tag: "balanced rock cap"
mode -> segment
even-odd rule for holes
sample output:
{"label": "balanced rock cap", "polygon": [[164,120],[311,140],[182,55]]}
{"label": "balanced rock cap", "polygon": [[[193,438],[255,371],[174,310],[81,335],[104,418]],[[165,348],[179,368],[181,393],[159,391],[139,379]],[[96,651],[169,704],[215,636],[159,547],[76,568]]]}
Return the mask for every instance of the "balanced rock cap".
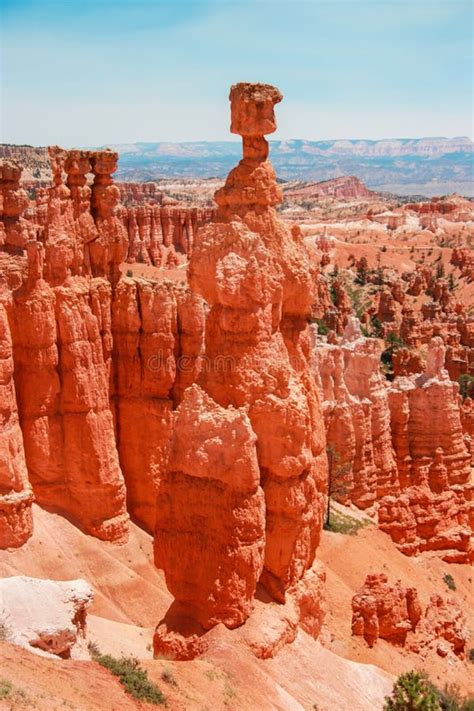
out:
{"label": "balanced rock cap", "polygon": [[274,111],[274,105],[282,100],[283,96],[277,88],[271,85],[258,83],[238,83],[231,87],[229,99],[231,103],[231,132],[243,136],[261,136],[275,132],[277,127]]}

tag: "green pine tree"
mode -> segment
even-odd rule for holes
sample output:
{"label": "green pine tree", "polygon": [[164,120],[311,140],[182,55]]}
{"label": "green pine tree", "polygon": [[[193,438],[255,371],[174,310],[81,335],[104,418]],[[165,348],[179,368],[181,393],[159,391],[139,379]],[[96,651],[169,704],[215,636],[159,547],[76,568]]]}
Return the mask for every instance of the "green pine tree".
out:
{"label": "green pine tree", "polygon": [[442,707],[440,706],[439,695],[435,688],[423,673],[411,671],[401,675],[397,680],[393,688],[391,697],[385,697],[384,711],[440,711]]}

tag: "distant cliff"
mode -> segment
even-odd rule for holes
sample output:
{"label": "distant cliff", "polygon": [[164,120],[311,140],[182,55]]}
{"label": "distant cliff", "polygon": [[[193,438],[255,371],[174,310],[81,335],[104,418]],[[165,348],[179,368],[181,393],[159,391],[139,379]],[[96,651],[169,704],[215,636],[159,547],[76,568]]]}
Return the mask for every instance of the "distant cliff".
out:
{"label": "distant cliff", "polygon": [[[363,140],[307,141],[305,140],[271,141],[271,157],[280,178],[286,180],[323,181],[346,175],[355,175],[373,190],[402,194],[422,194],[430,196],[456,192],[469,196],[474,195],[472,166],[473,156],[473,142],[467,137],[450,138],[387,139],[375,141]],[[224,177],[239,157],[239,143],[229,142],[147,143],[123,144],[110,146],[121,154],[117,180],[140,181],[156,180],[161,177]],[[43,171],[46,155],[42,156],[41,149],[1,145],[0,156],[19,160],[32,177],[38,167]]]}

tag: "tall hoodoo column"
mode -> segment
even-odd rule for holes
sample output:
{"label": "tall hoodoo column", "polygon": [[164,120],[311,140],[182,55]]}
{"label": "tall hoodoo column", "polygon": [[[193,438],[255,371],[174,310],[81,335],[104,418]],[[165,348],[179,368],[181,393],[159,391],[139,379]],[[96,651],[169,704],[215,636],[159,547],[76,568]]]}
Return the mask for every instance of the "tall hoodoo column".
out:
{"label": "tall hoodoo column", "polygon": [[24,249],[28,236],[28,223],[24,220],[22,216],[28,206],[28,196],[25,190],[20,187],[20,181],[22,172],[22,168],[13,161],[2,161],[0,164],[0,247],[4,244],[9,248]]}
{"label": "tall hoodoo column", "polygon": [[7,312],[11,306],[9,293],[0,281],[0,453],[0,549],[21,546],[32,534],[33,526],[31,506],[33,501],[33,496],[27,473],[22,432],[20,427],[13,375],[14,370],[12,341]]}
{"label": "tall hoodoo column", "polygon": [[[215,196],[219,208],[216,222],[208,226],[199,234],[190,263],[189,275],[192,288],[201,293],[211,306],[207,327],[206,348],[209,364],[202,376],[202,385],[216,401],[223,405],[245,406],[257,438],[257,452],[266,504],[266,538],[265,563],[262,581],[272,595],[283,601],[286,590],[300,579],[313,560],[321,525],[321,507],[326,479],[323,424],[309,363],[311,346],[307,321],[314,298],[314,275],[298,228],[289,231],[273,209],[282,199],[273,168],[268,159],[268,144],[264,136],[276,130],[274,107],[283,97],[274,86],[242,83],[231,87],[231,131],[242,136],[244,157]],[[229,371],[220,367],[223,359],[232,365]]]}
{"label": "tall hoodoo column", "polygon": [[92,187],[91,207],[97,231],[97,236],[89,242],[89,249],[92,272],[94,276],[108,276],[114,285],[120,277],[119,265],[126,259],[128,247],[128,237],[125,227],[120,220],[115,219],[115,214],[120,198],[120,190],[114,183],[112,175],[117,170],[118,153],[108,150],[96,151],[89,153],[94,180]]}
{"label": "tall hoodoo column", "polygon": [[[237,84],[230,89],[232,131],[243,136],[243,158],[214,197],[219,207],[216,221],[198,230],[189,267],[190,285],[211,305],[206,327],[205,364],[196,387],[210,397],[185,395],[176,420],[169,475],[161,482],[157,508],[156,563],[165,570],[167,582],[178,602],[198,603],[194,614],[205,628],[222,621],[229,626],[242,623],[250,612],[249,601],[260,573],[258,522],[263,515],[265,524],[262,582],[273,597],[283,603],[286,591],[292,589],[312,565],[320,534],[327,474],[323,422],[309,363],[311,347],[308,319],[313,301],[314,275],[298,228],[288,231],[273,208],[281,199],[264,135],[277,130],[273,108],[283,97],[276,87],[262,84]],[[229,434],[238,424],[243,432],[250,426],[257,439],[254,445],[249,435],[245,449],[249,463],[255,446],[259,478],[243,488],[236,472],[229,471],[228,456],[241,457],[237,434]],[[177,442],[198,452],[192,438],[182,436],[189,408],[199,402],[199,415],[194,426],[207,443],[203,448],[208,473],[204,477],[202,461],[189,456],[184,470],[185,453],[176,458]],[[213,483],[213,505],[193,503],[206,500],[205,492],[200,498],[195,490],[185,514],[182,506],[173,505],[174,494],[183,489],[185,475],[196,479],[202,489],[209,478]],[[221,575],[230,562],[234,574],[222,576],[218,586],[201,571],[206,538],[213,541],[214,566]],[[236,522],[232,534],[216,524],[223,514],[222,506],[228,507]],[[218,417],[228,421],[226,436],[209,425]],[[229,589],[240,584],[242,603],[232,594],[231,615],[228,607]],[[162,651],[163,629],[158,628],[154,651]],[[197,592],[184,585],[185,580],[204,586]],[[212,612],[206,613],[200,600],[212,600]],[[243,527],[244,517],[254,522],[253,527]],[[199,526],[192,526],[193,514],[199,521]],[[261,486],[265,497],[257,494]]]}

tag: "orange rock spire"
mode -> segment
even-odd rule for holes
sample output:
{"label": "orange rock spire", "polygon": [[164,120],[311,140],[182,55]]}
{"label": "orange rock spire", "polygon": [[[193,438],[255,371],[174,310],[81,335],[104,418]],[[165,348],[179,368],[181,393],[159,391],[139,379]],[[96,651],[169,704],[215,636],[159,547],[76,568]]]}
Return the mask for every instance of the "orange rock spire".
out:
{"label": "orange rock spire", "polygon": [[[288,230],[272,208],[282,199],[271,164],[267,160],[268,145],[263,135],[277,129],[272,106],[283,98],[277,88],[260,84],[236,84],[231,90],[232,131],[243,136],[244,156],[215,197],[219,207],[216,221],[202,228],[195,242],[189,268],[190,285],[211,305],[206,327],[205,366],[198,381],[177,410],[172,450],[168,474],[160,481],[155,542],[156,564],[165,571],[168,586],[189,617],[197,619],[205,629],[220,621],[231,627],[242,623],[250,613],[257,583],[262,582],[271,595],[282,602],[312,565],[320,534],[326,476],[326,461],[323,423],[309,363],[311,345],[307,322],[313,298],[313,273],[298,229]],[[258,472],[244,481],[231,472],[226,473],[226,459],[241,461],[238,431],[246,432],[247,468],[256,457]],[[173,653],[173,645],[164,623],[155,634],[155,653]],[[195,429],[190,430],[188,410],[195,411]],[[235,521],[230,529],[222,521]]]}

